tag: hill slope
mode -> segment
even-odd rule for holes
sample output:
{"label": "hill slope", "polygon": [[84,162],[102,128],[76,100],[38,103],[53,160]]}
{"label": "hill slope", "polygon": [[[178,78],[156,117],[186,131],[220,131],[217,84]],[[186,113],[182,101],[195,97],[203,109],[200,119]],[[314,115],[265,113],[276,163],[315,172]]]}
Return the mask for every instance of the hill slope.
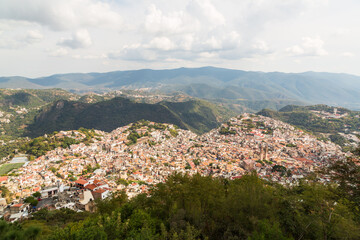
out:
{"label": "hill slope", "polygon": [[80,102],[66,101],[60,100],[45,108],[35,119],[34,123],[28,126],[26,135],[34,137],[60,130],[70,130],[77,129],[81,127],[98,129],[105,131],[110,131],[116,128],[142,119],[157,122],[174,124],[184,129],[190,129],[197,133],[202,133],[218,126],[225,115],[225,111],[208,102],[192,100],[194,101],[176,103],[164,102],[156,104],[136,103],[127,99],[121,98],[115,98],[110,100],[94,103],[93,104]]}

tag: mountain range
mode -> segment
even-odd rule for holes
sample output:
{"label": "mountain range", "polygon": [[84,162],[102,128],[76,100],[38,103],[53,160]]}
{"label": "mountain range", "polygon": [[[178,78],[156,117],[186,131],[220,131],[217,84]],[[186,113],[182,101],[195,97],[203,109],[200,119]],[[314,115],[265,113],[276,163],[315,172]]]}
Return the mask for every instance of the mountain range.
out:
{"label": "mountain range", "polygon": [[181,92],[196,97],[223,103],[230,108],[240,111],[248,110],[257,111],[269,107],[277,110],[289,104],[299,105],[322,104],[345,107],[355,110],[360,108],[360,77],[355,75],[332,73],[304,72],[306,73],[256,72],[210,67],[200,68],[183,68],[164,70],[153,70],[149,69],[126,71],[119,71],[104,73],[81,73],[59,74],[41,78],[5,77],[0,77],[0,88],[17,88],[17,87],[38,89],[53,88],[61,88],[76,91],[109,91],[121,89],[144,89],[169,93],[174,92]]}

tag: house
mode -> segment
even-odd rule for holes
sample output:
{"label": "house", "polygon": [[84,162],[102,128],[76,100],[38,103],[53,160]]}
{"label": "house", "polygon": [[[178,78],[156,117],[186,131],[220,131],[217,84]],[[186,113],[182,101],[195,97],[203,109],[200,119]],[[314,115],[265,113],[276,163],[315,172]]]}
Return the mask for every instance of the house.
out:
{"label": "house", "polygon": [[4,211],[7,206],[6,199],[4,198],[0,198],[0,214],[4,212]]}
{"label": "house", "polygon": [[75,185],[77,188],[84,189],[89,183],[89,182],[83,179],[79,179],[75,181]]}
{"label": "house", "polygon": [[59,193],[66,191],[67,191],[71,188],[68,186],[66,186],[58,184],[59,185],[47,187],[40,191],[42,199],[43,198],[48,198],[54,196],[55,196]]}
{"label": "house", "polygon": [[10,216],[8,220],[12,222],[19,220],[20,220],[27,217],[29,212],[30,205],[28,204],[19,203],[10,206]]}
{"label": "house", "polygon": [[94,197],[91,191],[87,190],[86,190],[81,194],[79,195],[80,199],[78,203],[76,203],[76,207],[80,210],[84,210],[86,211],[93,212],[97,209],[96,208],[94,200]]}
{"label": "house", "polygon": [[100,199],[102,200],[108,197],[110,193],[109,190],[101,188],[100,189],[94,190],[92,193],[94,197],[95,201],[96,199]]}
{"label": "house", "polygon": [[7,176],[3,176],[1,177],[0,178],[0,185],[6,184],[8,180],[8,177]]}

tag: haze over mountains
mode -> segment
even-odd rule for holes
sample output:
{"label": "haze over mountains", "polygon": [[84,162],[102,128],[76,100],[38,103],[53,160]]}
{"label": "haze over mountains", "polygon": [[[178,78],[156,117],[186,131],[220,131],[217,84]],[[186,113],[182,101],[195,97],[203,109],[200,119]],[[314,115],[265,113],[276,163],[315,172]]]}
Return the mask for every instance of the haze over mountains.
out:
{"label": "haze over mountains", "polygon": [[35,89],[56,88],[79,91],[109,91],[119,89],[135,89],[144,88],[164,92],[182,92],[191,96],[224,103],[231,105],[241,105],[256,111],[266,107],[278,109],[289,104],[325,104],[346,107],[352,109],[360,109],[360,77],[355,75],[331,73],[304,72],[306,73],[255,72],[209,67],[200,68],[182,68],[166,70],[154,70],[148,69],[128,71],[119,71],[104,73],[81,73],[59,74],[41,78],[5,77],[0,77],[0,88],[31,88]]}

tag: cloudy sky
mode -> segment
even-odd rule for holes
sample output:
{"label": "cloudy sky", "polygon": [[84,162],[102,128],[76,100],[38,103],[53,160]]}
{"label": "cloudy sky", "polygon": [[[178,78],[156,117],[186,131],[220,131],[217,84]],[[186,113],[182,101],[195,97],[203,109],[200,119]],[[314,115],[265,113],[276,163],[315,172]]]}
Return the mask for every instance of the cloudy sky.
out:
{"label": "cloudy sky", "polygon": [[160,69],[182,67],[214,66],[245,70],[294,72],[313,71],[342,72],[360,75],[360,15],[360,1],[354,0],[152,0],[0,0],[0,76],[9,76],[20,75],[30,77],[38,77],[57,73],[80,72],[100,72],[147,68]]}

